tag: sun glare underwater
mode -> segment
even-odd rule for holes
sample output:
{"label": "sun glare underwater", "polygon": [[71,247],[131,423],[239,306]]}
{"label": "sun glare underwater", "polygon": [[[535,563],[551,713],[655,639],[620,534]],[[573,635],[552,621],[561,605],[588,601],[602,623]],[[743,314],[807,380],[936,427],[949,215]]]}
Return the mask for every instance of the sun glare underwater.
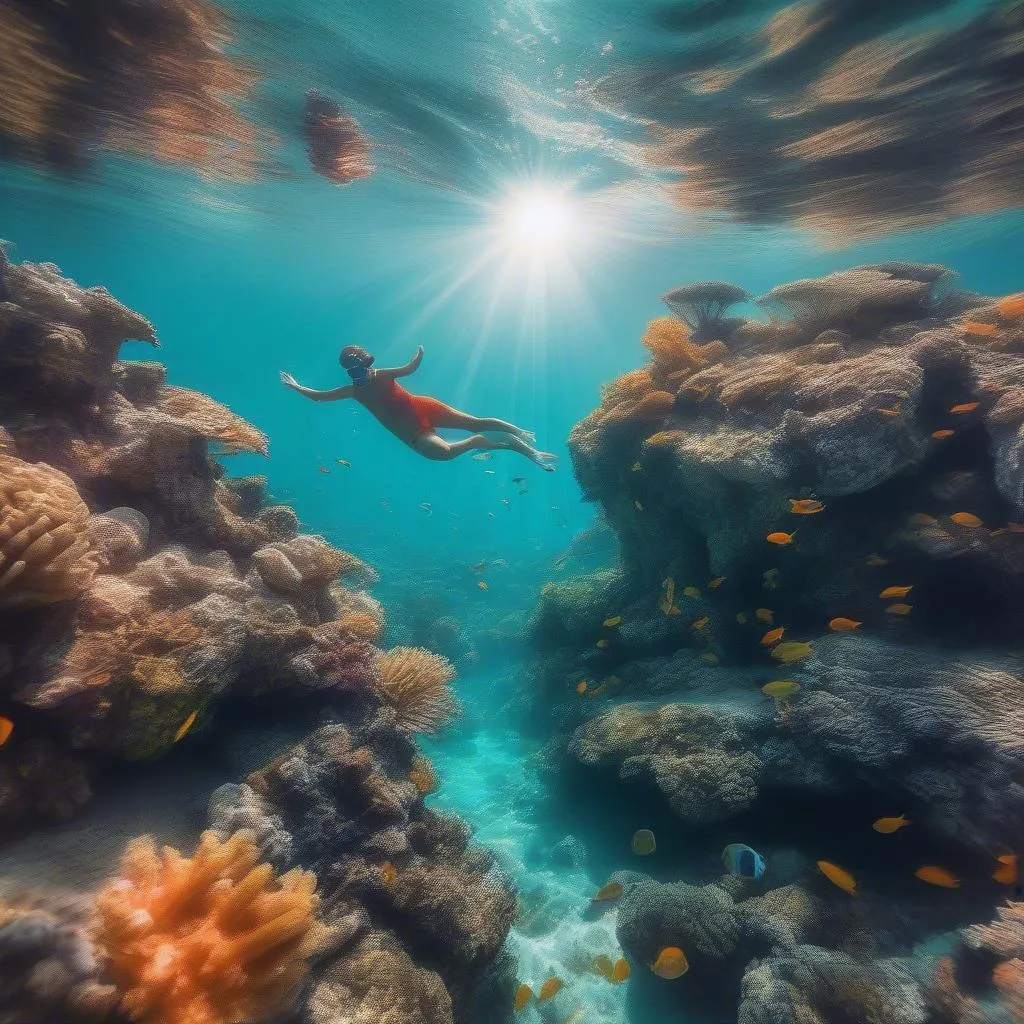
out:
{"label": "sun glare underwater", "polygon": [[1024,3],[980,0],[434,0],[0,0],[0,881],[0,1023],[30,1024],[1024,1024],[1024,135]]}

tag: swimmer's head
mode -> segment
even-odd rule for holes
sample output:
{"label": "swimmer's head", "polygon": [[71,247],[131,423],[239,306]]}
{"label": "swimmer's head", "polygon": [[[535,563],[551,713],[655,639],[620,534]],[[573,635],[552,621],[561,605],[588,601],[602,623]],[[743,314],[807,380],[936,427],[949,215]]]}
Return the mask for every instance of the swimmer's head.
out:
{"label": "swimmer's head", "polygon": [[348,373],[354,384],[359,385],[367,382],[370,368],[374,361],[374,356],[359,346],[349,345],[342,349],[339,360],[342,366]]}

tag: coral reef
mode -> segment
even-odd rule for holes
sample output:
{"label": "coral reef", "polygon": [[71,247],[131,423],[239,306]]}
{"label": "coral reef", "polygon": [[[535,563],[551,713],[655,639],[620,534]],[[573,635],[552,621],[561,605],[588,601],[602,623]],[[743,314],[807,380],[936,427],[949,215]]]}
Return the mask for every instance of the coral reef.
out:
{"label": "coral reef", "polygon": [[379,679],[377,686],[387,701],[395,708],[399,727],[407,731],[428,733],[435,732],[457,713],[458,705],[448,686],[454,676],[454,669],[446,658],[426,650],[413,648],[395,648],[381,654],[377,660]]}

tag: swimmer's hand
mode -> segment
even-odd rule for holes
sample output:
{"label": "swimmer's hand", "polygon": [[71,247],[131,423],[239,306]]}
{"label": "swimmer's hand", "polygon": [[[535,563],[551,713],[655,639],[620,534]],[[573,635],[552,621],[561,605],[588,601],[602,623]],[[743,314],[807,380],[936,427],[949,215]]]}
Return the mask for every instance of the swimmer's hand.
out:
{"label": "swimmer's hand", "polygon": [[293,376],[287,372],[281,371],[279,375],[281,383],[290,388],[297,391],[301,391],[301,387]]}
{"label": "swimmer's hand", "polygon": [[421,344],[417,349],[417,350],[412,360],[410,365],[413,370],[418,368],[424,356],[424,348]]}

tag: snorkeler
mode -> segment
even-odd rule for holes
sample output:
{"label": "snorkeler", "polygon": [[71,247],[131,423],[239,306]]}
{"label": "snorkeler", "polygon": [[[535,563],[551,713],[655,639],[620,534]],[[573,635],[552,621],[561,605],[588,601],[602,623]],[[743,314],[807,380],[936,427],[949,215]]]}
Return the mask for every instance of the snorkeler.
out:
{"label": "snorkeler", "polygon": [[[397,368],[373,369],[374,357],[359,346],[348,345],[340,353],[340,361],[352,383],[323,392],[301,386],[289,373],[281,372],[280,379],[286,386],[315,401],[334,401],[353,398],[371,412],[385,428],[424,457],[439,461],[449,461],[473,450],[511,450],[525,456],[546,471],[553,471],[557,456],[533,448],[534,435],[507,422],[492,417],[478,417],[456,410],[432,397],[412,395],[396,382],[398,378],[410,375],[420,366],[424,351],[422,345],[408,364]],[[436,432],[440,427],[474,432],[469,437],[453,441],[446,440]],[[486,436],[485,431],[497,433],[499,437]]]}

